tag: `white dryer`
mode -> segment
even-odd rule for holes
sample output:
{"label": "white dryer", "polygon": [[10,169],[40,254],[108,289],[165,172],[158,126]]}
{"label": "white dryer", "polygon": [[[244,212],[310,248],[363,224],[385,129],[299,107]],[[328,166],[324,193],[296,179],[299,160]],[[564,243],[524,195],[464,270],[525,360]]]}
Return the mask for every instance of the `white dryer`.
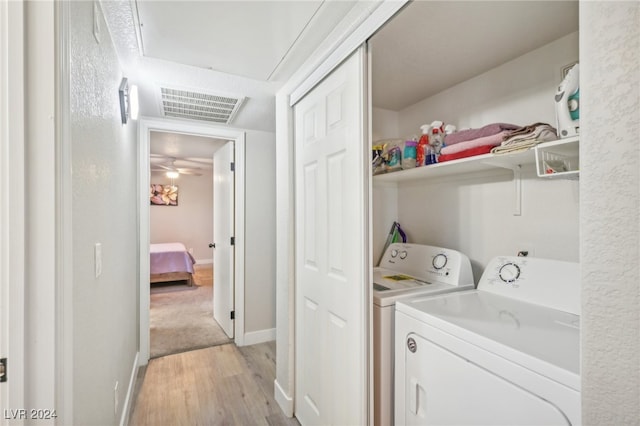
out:
{"label": "white dryer", "polygon": [[396,335],[395,420],[397,425],[411,424],[434,425],[576,425],[581,423],[579,327],[580,301],[579,267],[577,263],[519,257],[499,257],[492,260],[484,272],[477,289],[433,298],[415,298],[399,302],[396,306]]}
{"label": "white dryer", "polygon": [[378,267],[374,268],[373,280],[374,348],[374,425],[393,425],[393,409],[394,321],[396,301],[411,297],[443,294],[459,290],[474,289],[474,284],[470,262],[467,256],[457,251],[444,248],[415,244],[394,243],[387,248]]}

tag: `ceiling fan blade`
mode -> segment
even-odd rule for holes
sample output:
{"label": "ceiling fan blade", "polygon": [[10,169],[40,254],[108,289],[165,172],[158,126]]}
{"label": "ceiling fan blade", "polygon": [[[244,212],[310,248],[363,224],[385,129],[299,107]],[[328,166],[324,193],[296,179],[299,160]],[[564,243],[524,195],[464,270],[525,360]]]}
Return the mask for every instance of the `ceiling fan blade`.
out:
{"label": "ceiling fan blade", "polygon": [[163,165],[165,164],[158,164],[154,165],[168,171],[174,171],[175,169],[174,167]]}
{"label": "ceiling fan blade", "polygon": [[196,164],[200,164],[210,166],[212,166],[213,162],[213,159],[200,158],[196,157],[185,157],[176,159],[185,162],[187,162]]}
{"label": "ceiling fan blade", "polygon": [[150,162],[151,164],[166,163],[170,163],[171,161],[171,159],[167,159],[166,157],[152,157],[150,158]]}
{"label": "ceiling fan blade", "polygon": [[189,172],[180,172],[181,175],[198,176],[202,176],[202,174],[201,173]]}

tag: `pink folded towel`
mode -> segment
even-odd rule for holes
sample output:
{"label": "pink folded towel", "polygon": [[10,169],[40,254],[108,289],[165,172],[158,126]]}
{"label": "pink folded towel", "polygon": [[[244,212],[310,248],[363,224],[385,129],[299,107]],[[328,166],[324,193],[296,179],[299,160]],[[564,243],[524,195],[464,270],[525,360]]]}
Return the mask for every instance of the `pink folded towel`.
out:
{"label": "pink folded towel", "polygon": [[501,144],[505,135],[509,133],[508,131],[503,131],[496,134],[488,136],[477,138],[473,140],[461,142],[454,145],[446,146],[441,150],[441,154],[451,155],[459,152],[473,148],[482,147],[486,146],[491,147],[497,146]]}
{"label": "pink folded towel", "polygon": [[445,146],[452,145],[462,142],[468,141],[496,134],[506,130],[515,130],[520,128],[520,126],[506,123],[493,123],[477,129],[471,129],[459,131],[445,136]]}

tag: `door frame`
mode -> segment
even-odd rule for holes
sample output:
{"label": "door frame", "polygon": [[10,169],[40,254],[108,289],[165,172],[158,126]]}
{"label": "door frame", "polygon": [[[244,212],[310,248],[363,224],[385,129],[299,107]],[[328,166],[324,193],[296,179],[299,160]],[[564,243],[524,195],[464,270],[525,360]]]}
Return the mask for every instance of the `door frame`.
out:
{"label": "door frame", "polygon": [[217,127],[202,123],[169,119],[142,117],[139,122],[138,186],[139,194],[138,204],[139,264],[140,273],[138,281],[140,293],[139,322],[140,327],[139,342],[139,365],[147,365],[150,354],[150,326],[149,315],[150,303],[149,280],[150,271],[149,256],[150,230],[150,209],[148,191],[150,180],[150,131],[156,131],[186,134],[234,141],[235,161],[235,188],[234,192],[235,204],[235,237],[234,306],[235,314],[234,329],[235,343],[240,346],[244,344],[244,294],[245,288],[244,275],[245,241],[245,167],[246,132],[239,129]]}
{"label": "door frame", "polygon": [[[0,207],[0,292],[2,336],[0,357],[9,359],[10,370],[7,374],[8,380],[0,385],[2,389],[0,407],[5,410],[25,407],[25,394],[26,390],[25,375],[26,364],[25,319],[25,280],[26,216],[25,193],[26,183],[24,170],[26,141],[25,126],[27,120],[25,109],[26,96],[25,89],[27,80],[24,62],[27,43],[25,39],[25,4],[2,2],[0,8],[0,184],[2,199]],[[0,425],[8,425],[10,421],[4,416],[0,421]]]}

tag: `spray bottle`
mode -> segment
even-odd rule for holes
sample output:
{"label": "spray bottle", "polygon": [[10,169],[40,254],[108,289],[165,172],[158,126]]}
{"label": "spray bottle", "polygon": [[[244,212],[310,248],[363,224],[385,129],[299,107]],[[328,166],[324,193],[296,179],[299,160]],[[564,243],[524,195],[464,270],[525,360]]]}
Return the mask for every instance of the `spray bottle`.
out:
{"label": "spray bottle", "polygon": [[427,157],[429,146],[429,135],[431,126],[428,124],[420,126],[422,133],[417,146],[417,150],[416,167],[423,166],[427,164]]}
{"label": "spray bottle", "polygon": [[441,121],[433,121],[430,126],[431,128],[429,138],[429,143],[435,152],[435,153],[439,155],[441,150],[444,145],[444,123]]}

